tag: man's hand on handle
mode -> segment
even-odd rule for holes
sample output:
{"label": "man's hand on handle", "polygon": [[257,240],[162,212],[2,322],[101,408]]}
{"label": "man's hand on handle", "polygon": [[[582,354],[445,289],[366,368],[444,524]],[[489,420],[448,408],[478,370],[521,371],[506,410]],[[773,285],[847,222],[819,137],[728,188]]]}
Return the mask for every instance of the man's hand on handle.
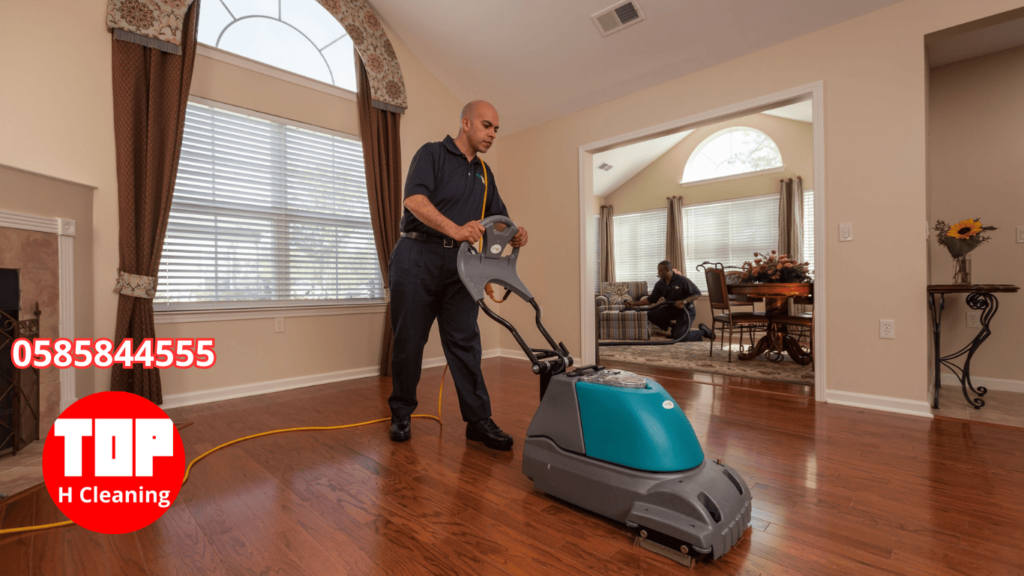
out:
{"label": "man's hand on handle", "polygon": [[517,233],[513,237],[510,242],[513,247],[516,248],[522,247],[526,245],[528,241],[528,235],[527,230],[523,227],[519,227]]}
{"label": "man's hand on handle", "polygon": [[481,225],[479,221],[471,221],[459,227],[457,227],[451,235],[456,242],[461,242],[465,241],[474,244],[483,236],[485,229],[483,225]]}

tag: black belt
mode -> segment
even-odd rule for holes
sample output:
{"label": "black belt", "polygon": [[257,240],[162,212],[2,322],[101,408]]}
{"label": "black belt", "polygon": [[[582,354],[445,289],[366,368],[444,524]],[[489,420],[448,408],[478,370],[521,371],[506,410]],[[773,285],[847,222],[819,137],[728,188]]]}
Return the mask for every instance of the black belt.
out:
{"label": "black belt", "polygon": [[442,245],[446,248],[451,248],[456,247],[457,243],[454,239],[446,237],[438,237],[416,232],[401,232],[401,237],[408,238],[430,244]]}

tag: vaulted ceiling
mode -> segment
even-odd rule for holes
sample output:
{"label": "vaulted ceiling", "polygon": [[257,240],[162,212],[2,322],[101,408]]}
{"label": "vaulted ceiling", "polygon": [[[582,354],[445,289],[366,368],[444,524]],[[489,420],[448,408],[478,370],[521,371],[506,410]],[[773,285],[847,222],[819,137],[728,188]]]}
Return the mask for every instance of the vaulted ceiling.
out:
{"label": "vaulted ceiling", "polygon": [[614,0],[371,0],[374,7],[428,70],[460,100],[487,99],[499,109],[502,133],[514,132],[718,64],[899,2],[896,0],[636,0],[646,19],[603,38],[590,16],[611,6]]}

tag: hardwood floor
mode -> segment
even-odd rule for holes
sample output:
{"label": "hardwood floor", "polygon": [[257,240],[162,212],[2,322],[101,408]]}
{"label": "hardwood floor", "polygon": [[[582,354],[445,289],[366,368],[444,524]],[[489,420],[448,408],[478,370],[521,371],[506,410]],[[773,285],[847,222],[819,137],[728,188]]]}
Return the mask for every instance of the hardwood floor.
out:
{"label": "hardwood floor", "polygon": [[[629,529],[535,491],[521,471],[521,443],[537,402],[537,382],[524,361],[494,358],[484,362],[497,421],[518,443],[511,453],[498,453],[466,440],[450,380],[443,400],[444,428],[428,419],[414,419],[412,441],[396,445],[387,440],[385,424],[347,430],[280,434],[232,446],[200,462],[167,515],[147,529],[121,536],[104,536],[74,527],[0,538],[0,574],[644,574],[684,574],[684,567],[635,547]],[[698,563],[693,574],[806,575],[845,574],[1024,574],[1024,431],[941,419],[933,420],[823,404],[781,389],[703,384],[686,374],[655,374],[687,413],[709,458],[721,458],[743,474],[754,495],[754,526],[731,552],[716,563]],[[276,428],[358,422],[387,414],[387,381],[367,379],[168,411],[173,419],[195,423],[181,431],[189,461],[211,447],[240,436]],[[62,518],[44,490],[9,501],[0,510],[2,527],[51,522]],[[433,412],[441,369],[426,370],[420,388],[421,412]]]}

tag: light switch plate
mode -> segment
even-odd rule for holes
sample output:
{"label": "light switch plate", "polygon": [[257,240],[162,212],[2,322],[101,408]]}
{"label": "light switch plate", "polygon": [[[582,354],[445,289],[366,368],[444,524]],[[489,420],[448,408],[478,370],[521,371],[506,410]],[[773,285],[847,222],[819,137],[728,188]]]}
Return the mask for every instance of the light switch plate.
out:
{"label": "light switch plate", "polygon": [[839,241],[853,241],[853,223],[841,223],[840,225]]}
{"label": "light switch plate", "polygon": [[1017,228],[1017,243],[1024,243],[1024,226],[1021,226]]}

